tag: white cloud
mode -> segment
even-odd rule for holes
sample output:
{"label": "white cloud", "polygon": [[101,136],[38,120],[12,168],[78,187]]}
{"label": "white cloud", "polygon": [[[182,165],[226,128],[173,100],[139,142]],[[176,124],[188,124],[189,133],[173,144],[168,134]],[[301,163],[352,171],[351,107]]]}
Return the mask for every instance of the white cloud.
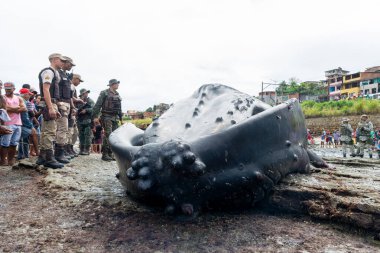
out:
{"label": "white cloud", "polygon": [[324,78],[324,70],[340,66],[351,71],[358,71],[368,66],[377,65],[380,51],[377,11],[380,3],[374,0],[350,1],[252,0],[233,1],[229,0],[189,0],[95,1],[79,1],[69,0],[61,2],[43,0],[25,1],[4,1],[0,3],[3,16],[0,25],[1,38],[0,43],[0,80],[12,80],[20,85],[27,82],[37,86],[37,73],[48,64],[47,57],[51,52],[60,52],[73,58],[77,65],[73,72],[80,73],[85,81],[82,85],[91,90],[91,97],[95,99],[98,93],[105,88],[109,78],[121,79],[120,91],[124,100],[123,109],[145,109],[159,102],[171,103],[188,96],[204,83],[223,83],[256,96],[261,88],[261,82],[280,81],[295,76],[302,80],[318,80]]}

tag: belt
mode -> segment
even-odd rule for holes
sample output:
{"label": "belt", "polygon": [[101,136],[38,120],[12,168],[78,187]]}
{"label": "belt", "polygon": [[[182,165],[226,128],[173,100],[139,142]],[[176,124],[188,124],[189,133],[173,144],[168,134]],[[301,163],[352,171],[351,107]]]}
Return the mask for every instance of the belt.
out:
{"label": "belt", "polygon": [[71,99],[57,99],[58,102],[62,102],[69,103],[71,102]]}
{"label": "belt", "polygon": [[[53,98],[51,100],[52,103],[56,104],[57,103],[57,99]],[[46,102],[45,98],[41,98],[41,101],[45,101]]]}

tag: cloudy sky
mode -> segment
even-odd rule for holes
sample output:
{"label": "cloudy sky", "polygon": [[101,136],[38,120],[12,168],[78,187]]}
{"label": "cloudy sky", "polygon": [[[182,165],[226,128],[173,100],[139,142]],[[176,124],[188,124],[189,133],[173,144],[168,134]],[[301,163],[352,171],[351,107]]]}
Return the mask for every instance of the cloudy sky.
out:
{"label": "cloudy sky", "polygon": [[44,0],[0,1],[1,18],[0,23],[0,81],[14,81],[19,88],[25,82],[38,87],[38,72],[49,64],[47,56],[55,51],[73,58],[77,65],[73,73],[79,73],[85,81],[82,86],[91,90],[90,96],[95,100],[110,78],[121,79],[120,92],[123,98],[123,109],[144,109],[161,102],[170,103],[189,96],[200,86],[207,83],[222,83],[256,96],[261,88],[261,82],[277,82],[295,77],[303,81],[324,79],[324,70],[340,67],[355,72],[371,66],[380,65],[380,39],[379,20],[380,0],[321,0],[317,1],[303,0],[127,0],[90,1],[82,0],[50,1]]}

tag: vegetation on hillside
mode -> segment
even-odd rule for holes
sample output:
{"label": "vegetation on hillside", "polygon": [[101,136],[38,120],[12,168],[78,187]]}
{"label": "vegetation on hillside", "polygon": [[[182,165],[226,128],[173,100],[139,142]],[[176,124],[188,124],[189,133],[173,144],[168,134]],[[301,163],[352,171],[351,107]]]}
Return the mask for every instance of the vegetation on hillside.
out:
{"label": "vegetation on hillside", "polygon": [[356,99],[358,100],[347,100],[333,101],[323,102],[305,101],[301,103],[301,107],[306,118],[317,117],[340,116],[350,115],[373,114],[380,113],[380,100]]}
{"label": "vegetation on hillside", "polygon": [[276,93],[282,95],[286,95],[298,93],[300,94],[311,95],[320,95],[327,94],[327,91],[322,82],[302,82],[298,79],[294,77],[290,78],[288,82],[283,81],[279,83],[279,85],[276,89]]}

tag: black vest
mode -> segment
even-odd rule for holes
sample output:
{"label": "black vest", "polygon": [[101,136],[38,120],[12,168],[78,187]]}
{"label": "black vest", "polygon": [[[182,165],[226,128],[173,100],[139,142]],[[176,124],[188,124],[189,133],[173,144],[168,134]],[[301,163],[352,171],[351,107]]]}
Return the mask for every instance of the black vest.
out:
{"label": "black vest", "polygon": [[121,114],[121,98],[119,94],[118,93],[116,94],[112,92],[108,89],[108,93],[106,98],[102,106],[102,113],[110,114],[114,114],[118,115]]}
{"label": "black vest", "polygon": [[42,98],[43,97],[45,97],[43,91],[43,85],[44,81],[42,79],[41,75],[45,70],[49,70],[50,69],[53,73],[53,78],[51,81],[49,90],[51,98],[54,99],[58,99],[60,98],[58,84],[58,80],[56,76],[56,73],[54,69],[50,67],[49,67],[42,69],[38,76],[39,80],[39,85]]}
{"label": "black vest", "polygon": [[61,70],[59,70],[59,72],[61,79],[59,83],[59,91],[60,99],[71,99],[72,97],[71,82],[65,72]]}

